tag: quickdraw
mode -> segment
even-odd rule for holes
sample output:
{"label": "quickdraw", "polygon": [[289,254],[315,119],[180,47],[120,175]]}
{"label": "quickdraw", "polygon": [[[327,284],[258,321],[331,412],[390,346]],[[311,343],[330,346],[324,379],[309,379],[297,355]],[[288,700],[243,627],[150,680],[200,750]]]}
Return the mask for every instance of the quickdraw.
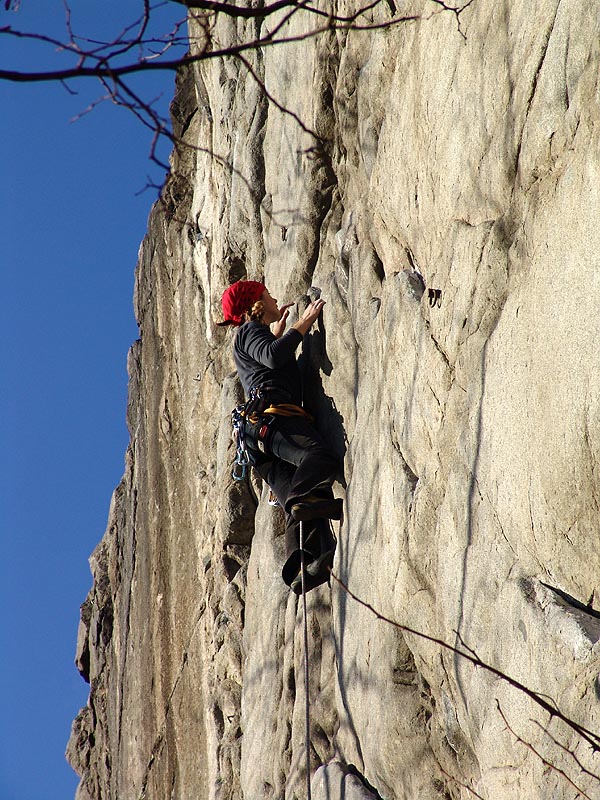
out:
{"label": "quickdraw", "polygon": [[241,481],[245,479],[247,472],[247,467],[252,463],[246,448],[245,435],[245,424],[246,404],[244,403],[235,407],[231,413],[233,432],[233,437],[236,442],[236,456],[232,472],[233,479],[237,481]]}
{"label": "quickdraw", "polygon": [[247,469],[253,462],[246,444],[246,423],[256,424],[259,420],[259,414],[265,406],[267,402],[260,388],[255,388],[251,390],[249,399],[244,403],[240,404],[234,408],[231,415],[233,431],[233,437],[236,442],[236,457],[232,472],[233,479],[240,482],[246,478]]}

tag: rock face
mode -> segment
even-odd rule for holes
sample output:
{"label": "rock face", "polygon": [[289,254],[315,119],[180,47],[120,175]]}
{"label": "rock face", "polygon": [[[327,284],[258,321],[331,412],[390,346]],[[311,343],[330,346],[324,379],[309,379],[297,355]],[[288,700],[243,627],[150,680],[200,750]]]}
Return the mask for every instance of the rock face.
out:
{"label": "rock face", "polygon": [[[91,686],[89,703],[75,722],[67,756],[82,778],[77,799],[305,800],[302,608],[280,580],[283,551],[281,512],[266,504],[266,486],[232,481],[229,412],[241,396],[231,355],[231,332],[218,327],[220,294],[233,279],[264,276],[275,298],[302,302],[313,286],[328,300],[321,324],[302,344],[307,402],[345,467],[336,491],[346,499],[333,572],[352,593],[403,628],[380,620],[335,581],[308,594],[313,800],[396,800],[600,797],[600,761],[583,732],[547,711],[556,703],[564,717],[600,733],[599,646],[600,374],[597,367],[600,324],[600,19],[594,3],[575,1],[474,0],[458,15],[433,2],[379,5],[364,17],[370,25],[398,21],[390,29],[332,30],[292,43],[245,52],[244,60],[212,59],[181,72],[173,108],[175,131],[186,142],[173,153],[173,169],[140,251],[134,302],[142,336],[130,353],[129,448],[124,479],[115,493],[106,534],[91,558],[94,585],[82,609],[77,662]],[[212,36],[221,47],[274,31],[283,17],[260,20],[217,19]],[[311,14],[293,13],[277,35],[300,38],[324,22]],[[431,639],[465,651],[540,694],[547,710],[529,694]],[[195,49],[201,48],[205,27],[201,18],[189,24]],[[358,6],[339,3],[336,14],[349,16]]]}

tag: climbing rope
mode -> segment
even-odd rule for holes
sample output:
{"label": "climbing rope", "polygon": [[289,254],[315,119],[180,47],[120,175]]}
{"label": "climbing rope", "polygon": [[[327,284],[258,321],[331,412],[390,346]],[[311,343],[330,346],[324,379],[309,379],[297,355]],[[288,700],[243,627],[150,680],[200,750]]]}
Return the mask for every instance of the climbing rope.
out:
{"label": "climbing rope", "polygon": [[309,677],[308,637],[307,611],[305,578],[306,572],[305,568],[304,543],[304,524],[301,520],[299,540],[301,559],[301,579],[303,611],[304,643],[304,672],[305,694],[305,740],[306,774],[307,800],[311,800],[310,752],[310,732]]}

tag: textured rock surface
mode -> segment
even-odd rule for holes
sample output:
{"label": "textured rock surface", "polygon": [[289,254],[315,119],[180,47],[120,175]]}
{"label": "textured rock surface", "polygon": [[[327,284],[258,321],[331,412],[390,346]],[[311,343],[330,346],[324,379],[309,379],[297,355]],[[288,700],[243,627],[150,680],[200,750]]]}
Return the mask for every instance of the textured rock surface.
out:
{"label": "textured rock surface", "polygon": [[[130,354],[129,448],[125,476],[114,497],[106,535],[91,558],[94,584],[82,611],[77,661],[91,685],[90,701],[75,722],[68,756],[82,777],[78,798],[203,798],[214,800],[293,800],[305,797],[301,609],[279,579],[283,548],[280,512],[267,506],[264,486],[233,484],[228,414],[241,392],[233,371],[230,333],[216,327],[221,292],[232,279],[263,275],[278,300],[302,299],[313,285],[327,298],[322,324],[302,345],[308,400],[345,467],[339,491],[347,503],[333,570],[354,593],[388,617],[455,646],[463,641],[488,663],[556,701],[566,715],[599,732],[599,458],[600,202],[599,27],[595,4],[563,0],[474,2],[459,17],[428,1],[399,8],[422,17],[387,30],[333,33],[245,55],[273,98],[295,113],[309,131],[267,99],[243,62],[214,60],[180,76],[173,110],[176,130],[199,149],[181,149],[140,251],[135,300],[141,335]],[[578,792],[549,761],[592,797],[600,797],[600,759],[574,732],[506,683],[425,639],[381,621],[334,582],[309,594],[311,751],[314,800],[468,798],[575,798]],[[249,35],[259,24],[221,19],[214,30],[224,46]],[[283,31],[301,36],[315,21],[295,14]],[[375,23],[392,19],[391,3],[371,12]],[[424,293],[410,270],[416,266],[426,279]],[[431,287],[442,290],[439,303],[429,304]]]}

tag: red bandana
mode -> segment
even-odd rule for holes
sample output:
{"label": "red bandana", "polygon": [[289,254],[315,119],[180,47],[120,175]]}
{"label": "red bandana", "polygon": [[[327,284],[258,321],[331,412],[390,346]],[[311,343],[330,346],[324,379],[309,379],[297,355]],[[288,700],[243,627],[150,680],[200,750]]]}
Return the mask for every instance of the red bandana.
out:
{"label": "red bandana", "polygon": [[224,318],[226,322],[231,322],[236,325],[241,325],[243,314],[249,311],[255,302],[259,300],[266,288],[264,284],[256,281],[244,280],[240,280],[228,287],[222,295],[222,306]]}

